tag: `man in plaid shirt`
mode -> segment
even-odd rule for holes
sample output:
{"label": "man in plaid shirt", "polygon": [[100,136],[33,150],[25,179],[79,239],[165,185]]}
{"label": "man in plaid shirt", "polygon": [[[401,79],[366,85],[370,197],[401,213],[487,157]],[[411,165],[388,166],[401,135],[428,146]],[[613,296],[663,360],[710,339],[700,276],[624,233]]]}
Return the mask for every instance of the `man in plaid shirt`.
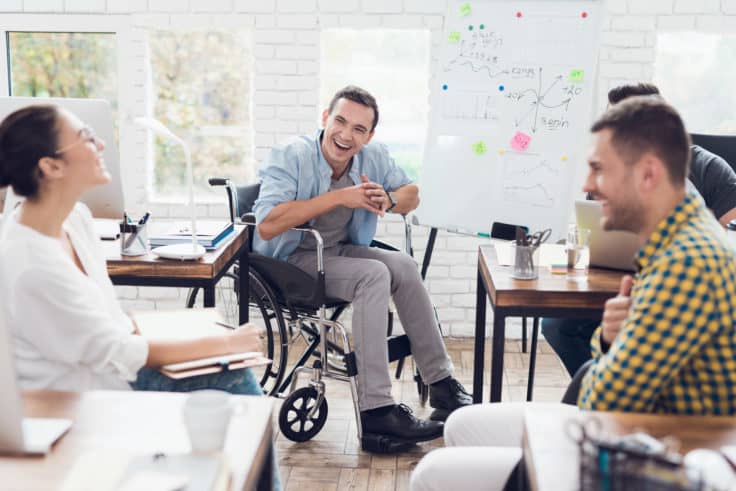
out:
{"label": "man in plaid shirt", "polygon": [[690,140],[676,111],[655,95],[628,99],[613,107],[594,124],[595,148],[589,159],[590,172],[583,189],[602,202],[602,226],[609,230],[628,230],[639,235],[641,247],[636,257],[637,274],[623,278],[618,296],[607,301],[601,325],[592,337],[593,360],[583,380],[578,402],[579,407],[590,410],[725,415],[736,413],[736,263],[722,228],[699,197],[686,192]]}

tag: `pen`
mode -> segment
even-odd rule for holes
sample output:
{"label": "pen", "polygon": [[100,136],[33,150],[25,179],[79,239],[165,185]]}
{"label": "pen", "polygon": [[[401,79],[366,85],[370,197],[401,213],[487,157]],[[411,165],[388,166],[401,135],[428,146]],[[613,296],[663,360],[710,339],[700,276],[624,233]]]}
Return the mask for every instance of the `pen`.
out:
{"label": "pen", "polygon": [[232,330],[236,329],[236,326],[231,325],[227,323],[219,321],[215,321],[215,324],[219,325]]}
{"label": "pen", "polygon": [[148,210],[141,219],[140,218],[139,225],[145,225],[150,216],[150,212]]}

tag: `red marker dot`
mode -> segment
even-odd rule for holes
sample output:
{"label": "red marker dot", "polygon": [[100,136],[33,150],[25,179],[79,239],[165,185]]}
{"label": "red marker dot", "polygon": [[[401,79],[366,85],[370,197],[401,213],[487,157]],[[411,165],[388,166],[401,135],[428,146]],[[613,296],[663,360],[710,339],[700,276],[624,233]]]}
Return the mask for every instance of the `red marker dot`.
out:
{"label": "red marker dot", "polygon": [[517,18],[521,18],[522,16],[522,12],[517,12],[516,15]]}
{"label": "red marker dot", "polygon": [[588,15],[587,12],[582,12],[581,17],[583,18],[587,18]]}

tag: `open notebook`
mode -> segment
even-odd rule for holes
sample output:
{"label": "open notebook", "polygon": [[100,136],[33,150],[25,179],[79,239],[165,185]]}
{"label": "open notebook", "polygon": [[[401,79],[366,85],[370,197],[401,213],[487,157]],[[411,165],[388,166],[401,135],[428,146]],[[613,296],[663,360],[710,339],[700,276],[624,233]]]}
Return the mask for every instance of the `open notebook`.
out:
{"label": "open notebook", "polygon": [[[157,340],[184,340],[201,338],[206,336],[219,335],[230,332],[231,328],[225,327],[217,310],[213,308],[205,309],[187,309],[168,311],[155,311],[137,312],[133,315],[141,335],[148,339]],[[244,352],[190,360],[162,366],[159,370],[171,378],[177,379],[218,372],[224,369],[232,370],[270,364],[271,360],[267,358],[260,352]]]}

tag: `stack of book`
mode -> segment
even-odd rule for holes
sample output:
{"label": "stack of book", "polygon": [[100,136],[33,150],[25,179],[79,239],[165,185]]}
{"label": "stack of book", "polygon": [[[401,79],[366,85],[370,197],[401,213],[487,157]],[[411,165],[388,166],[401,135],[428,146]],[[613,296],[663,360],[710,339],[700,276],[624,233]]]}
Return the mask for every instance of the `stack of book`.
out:
{"label": "stack of book", "polygon": [[[205,221],[201,222],[197,222],[197,242],[208,250],[212,250],[217,249],[219,245],[225,242],[234,232],[234,227],[232,222],[226,221]],[[183,223],[174,223],[169,225],[159,233],[152,234],[149,238],[151,248],[156,247],[175,244],[186,243],[191,241],[191,230],[190,225]]]}

